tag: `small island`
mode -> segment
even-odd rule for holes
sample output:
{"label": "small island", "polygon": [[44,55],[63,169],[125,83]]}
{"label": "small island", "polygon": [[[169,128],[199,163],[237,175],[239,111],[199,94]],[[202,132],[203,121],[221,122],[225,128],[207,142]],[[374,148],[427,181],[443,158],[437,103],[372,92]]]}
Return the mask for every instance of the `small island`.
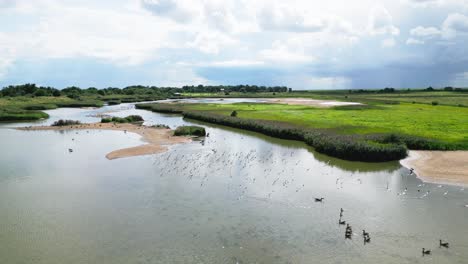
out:
{"label": "small island", "polygon": [[169,146],[172,145],[191,142],[191,137],[187,136],[180,136],[174,135],[174,131],[164,126],[146,126],[128,122],[126,123],[111,122],[107,123],[91,123],[83,124],[77,123],[59,126],[54,125],[48,126],[33,126],[18,128],[20,130],[30,131],[53,130],[57,131],[70,130],[112,130],[121,131],[124,133],[135,133],[141,136],[146,143],[139,146],[116,150],[111,152],[106,155],[106,158],[110,160],[121,158],[146,155],[161,153],[167,151]]}

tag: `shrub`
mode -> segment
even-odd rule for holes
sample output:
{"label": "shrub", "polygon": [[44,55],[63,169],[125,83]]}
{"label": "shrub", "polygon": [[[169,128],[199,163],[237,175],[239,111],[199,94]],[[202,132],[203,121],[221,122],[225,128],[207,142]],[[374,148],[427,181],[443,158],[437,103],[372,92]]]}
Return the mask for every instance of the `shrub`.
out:
{"label": "shrub", "polygon": [[61,120],[56,121],[51,125],[54,126],[63,126],[78,125],[82,123],[80,121],[70,120],[65,120],[59,119]]}
{"label": "shrub", "polygon": [[163,124],[157,124],[150,127],[157,128],[169,129],[171,128],[167,125]]}
{"label": "shrub", "polygon": [[233,110],[235,111],[231,111],[233,112],[229,115],[232,117],[237,117],[237,111]]}
{"label": "shrub", "polygon": [[177,136],[182,136],[186,135],[193,136],[205,136],[206,134],[205,128],[198,126],[180,126],[174,131],[174,135]]}
{"label": "shrub", "polygon": [[433,101],[430,103],[434,106],[438,105],[440,103],[437,101]]}
{"label": "shrub", "polygon": [[109,106],[110,105],[117,105],[121,104],[121,101],[119,100],[112,100],[107,102]]}
{"label": "shrub", "polygon": [[141,116],[137,115],[131,115],[123,118],[121,117],[105,117],[101,119],[101,123],[108,123],[112,122],[117,123],[134,123],[143,122],[144,120]]}

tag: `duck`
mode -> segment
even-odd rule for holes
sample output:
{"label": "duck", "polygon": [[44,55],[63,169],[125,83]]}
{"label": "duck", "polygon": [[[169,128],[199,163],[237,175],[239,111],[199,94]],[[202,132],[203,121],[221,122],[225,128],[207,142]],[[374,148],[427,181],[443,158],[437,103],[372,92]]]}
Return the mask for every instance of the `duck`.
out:
{"label": "duck", "polygon": [[424,248],[422,248],[422,253],[423,257],[425,255],[430,255],[431,254],[431,250],[427,250]]}
{"label": "duck", "polygon": [[315,202],[323,202],[324,198],[323,197],[321,198],[315,198]]}
{"label": "duck", "polygon": [[73,149],[69,148],[68,150],[70,153],[73,152]]}
{"label": "duck", "polygon": [[346,223],[346,221],[342,221],[340,217],[339,221],[339,225],[345,225]]}
{"label": "duck", "polygon": [[442,247],[449,248],[449,243],[447,242],[442,242],[442,240],[439,240],[439,247]]}

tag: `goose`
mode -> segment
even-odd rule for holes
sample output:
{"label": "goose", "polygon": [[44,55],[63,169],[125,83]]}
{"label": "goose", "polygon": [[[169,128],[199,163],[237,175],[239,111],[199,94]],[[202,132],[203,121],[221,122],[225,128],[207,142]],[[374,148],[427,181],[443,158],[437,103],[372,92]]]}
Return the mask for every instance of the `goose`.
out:
{"label": "goose", "polygon": [[345,225],[346,223],[346,221],[342,221],[340,217],[339,224],[340,225]]}
{"label": "goose", "polygon": [[70,153],[73,152],[73,149],[69,148],[68,150]]}
{"label": "goose", "polygon": [[367,236],[368,238],[369,234],[367,231],[366,233],[364,229],[363,231],[363,236],[366,237]]}
{"label": "goose", "polygon": [[315,198],[315,202],[323,202],[324,198],[323,197],[321,198]]}
{"label": "goose", "polygon": [[431,254],[431,250],[427,250],[424,248],[422,248],[422,253],[423,257],[425,255],[430,255]]}
{"label": "goose", "polygon": [[371,239],[368,235],[367,237],[364,238],[364,243],[370,243]]}
{"label": "goose", "polygon": [[439,247],[442,247],[449,248],[449,243],[447,242],[442,242],[442,240],[439,240]]}

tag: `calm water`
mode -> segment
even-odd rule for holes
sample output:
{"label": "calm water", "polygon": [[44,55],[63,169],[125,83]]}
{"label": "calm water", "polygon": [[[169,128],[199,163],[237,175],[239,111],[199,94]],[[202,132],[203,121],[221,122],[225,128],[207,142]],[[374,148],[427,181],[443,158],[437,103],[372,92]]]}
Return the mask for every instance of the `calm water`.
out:
{"label": "calm water", "polygon": [[[300,263],[468,263],[468,191],[460,187],[425,184],[396,163],[371,164],[342,161],[318,154],[300,143],[275,139],[252,133],[203,124],[210,134],[203,144],[199,141],[174,147],[162,154],[109,161],[104,155],[115,149],[140,145],[140,136],[116,131],[44,131],[34,132],[9,129],[14,126],[48,124],[60,118],[77,119],[87,122],[99,121],[95,114],[111,111],[116,117],[140,113],[148,124],[164,123],[172,127],[189,123],[176,115],[165,115],[134,109],[132,103],[95,109],[60,109],[48,111],[51,116],[49,120],[33,123],[0,125],[0,263]],[[350,223],[354,232],[352,240],[344,240],[345,227],[338,225],[340,208],[345,209],[343,219]],[[372,243],[363,245],[362,228],[370,233]],[[450,242],[450,249],[438,249],[439,238]],[[433,249],[432,256],[421,257],[421,247]],[[324,203],[315,203],[314,197],[325,197]],[[68,148],[74,148],[74,153],[68,153]]]}

